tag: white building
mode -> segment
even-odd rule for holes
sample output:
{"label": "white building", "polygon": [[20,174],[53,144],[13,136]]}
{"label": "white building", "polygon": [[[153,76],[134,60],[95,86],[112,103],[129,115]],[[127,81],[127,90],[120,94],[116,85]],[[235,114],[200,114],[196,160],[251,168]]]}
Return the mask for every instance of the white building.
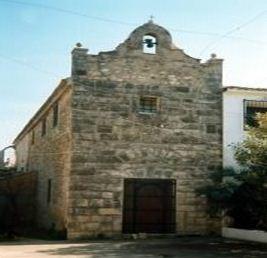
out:
{"label": "white building", "polygon": [[267,89],[259,88],[255,88],[237,87],[232,86],[224,88],[223,97],[223,163],[224,167],[232,166],[236,168],[237,164],[234,158],[234,153],[233,148],[231,145],[239,142],[243,140],[245,136],[246,132],[246,125],[256,126],[254,118],[256,113],[261,112],[267,112]]}

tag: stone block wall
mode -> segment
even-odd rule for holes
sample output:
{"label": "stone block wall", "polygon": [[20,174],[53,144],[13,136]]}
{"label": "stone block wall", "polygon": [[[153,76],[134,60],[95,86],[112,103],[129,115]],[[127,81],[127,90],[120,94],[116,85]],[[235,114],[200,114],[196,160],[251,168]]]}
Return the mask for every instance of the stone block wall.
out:
{"label": "stone block wall", "polygon": [[[109,235],[120,234],[122,230],[123,196],[123,182],[125,178],[170,178],[176,180],[176,232],[180,234],[206,234],[219,224],[207,217],[205,199],[195,195],[195,188],[206,182],[208,173],[222,164],[222,95],[221,91],[222,79],[222,60],[212,57],[206,64],[188,56],[180,49],[173,47],[170,36],[164,29],[156,25],[150,23],[140,27],[131,34],[129,38],[114,51],[91,55],[87,55],[87,49],[79,48],[74,49],[73,56],[72,78],[73,82],[72,113],[73,150],[70,177],[68,238],[75,238],[102,234]],[[148,32],[160,37],[156,55],[144,54],[140,46],[140,35],[144,35]],[[154,114],[146,114],[139,111],[141,96],[150,96],[157,97],[159,110]]]}

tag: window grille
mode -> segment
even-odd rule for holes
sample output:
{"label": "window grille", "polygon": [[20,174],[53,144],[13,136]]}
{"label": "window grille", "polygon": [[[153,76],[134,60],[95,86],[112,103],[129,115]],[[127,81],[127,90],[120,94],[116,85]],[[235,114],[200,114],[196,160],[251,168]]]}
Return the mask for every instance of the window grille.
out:
{"label": "window grille", "polygon": [[259,113],[263,113],[267,112],[267,101],[251,100],[244,100],[244,126],[246,127],[248,126],[253,127],[257,127],[258,125],[256,119],[256,114]]}
{"label": "window grille", "polygon": [[142,97],[140,98],[140,102],[139,111],[142,113],[156,113],[157,111],[157,102],[158,102],[156,97]]}

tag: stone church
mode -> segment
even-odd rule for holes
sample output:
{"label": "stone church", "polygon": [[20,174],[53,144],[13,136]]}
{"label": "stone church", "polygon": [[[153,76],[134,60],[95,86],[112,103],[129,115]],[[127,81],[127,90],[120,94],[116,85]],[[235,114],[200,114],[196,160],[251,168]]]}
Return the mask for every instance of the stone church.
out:
{"label": "stone church", "polygon": [[91,54],[78,43],[72,52],[72,72],[70,77],[62,80],[59,85],[24,128],[14,141],[16,149],[18,170],[37,172],[38,181],[36,198],[37,206],[36,220],[39,226],[47,229],[66,230],[68,239],[138,233],[169,234],[206,234],[220,229],[220,222],[206,215],[206,199],[196,195],[195,189],[207,181],[207,175],[217,167],[222,165],[222,60],[213,55],[206,63],[191,57],[173,44],[171,35],[166,29],[149,21],[133,31],[125,41],[112,51]]}

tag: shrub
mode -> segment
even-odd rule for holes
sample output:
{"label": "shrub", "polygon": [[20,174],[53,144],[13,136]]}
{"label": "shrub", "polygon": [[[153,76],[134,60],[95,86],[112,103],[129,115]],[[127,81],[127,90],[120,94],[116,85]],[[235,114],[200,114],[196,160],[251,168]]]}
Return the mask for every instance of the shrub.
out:
{"label": "shrub", "polygon": [[253,229],[267,230],[267,113],[265,114],[257,114],[258,127],[248,128],[246,139],[242,142],[233,146],[235,150],[235,156],[240,166],[240,170],[236,170],[228,168],[222,168],[217,170],[210,174],[210,183],[197,189],[197,192],[202,195],[206,196],[208,204],[208,213],[212,216],[221,216],[222,212],[227,215],[233,218],[233,226],[238,228]]}

